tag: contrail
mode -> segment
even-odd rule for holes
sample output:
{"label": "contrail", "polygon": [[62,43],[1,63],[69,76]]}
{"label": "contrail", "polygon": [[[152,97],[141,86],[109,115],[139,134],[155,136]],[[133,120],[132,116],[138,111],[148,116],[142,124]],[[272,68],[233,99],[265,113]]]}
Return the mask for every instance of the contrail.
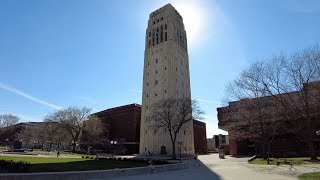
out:
{"label": "contrail", "polygon": [[44,105],[52,108],[58,110],[62,109],[63,107],[58,106],[50,103],[46,101],[39,99],[28,94],[23,92],[22,91],[17,89],[4,84],[0,82],[0,88],[2,89],[10,92],[23,97],[32,101],[36,103]]}

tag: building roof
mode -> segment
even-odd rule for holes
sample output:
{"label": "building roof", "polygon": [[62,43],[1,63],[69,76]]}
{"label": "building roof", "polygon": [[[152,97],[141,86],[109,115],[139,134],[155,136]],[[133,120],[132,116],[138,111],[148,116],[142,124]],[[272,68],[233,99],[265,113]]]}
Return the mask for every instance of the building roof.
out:
{"label": "building roof", "polygon": [[92,114],[94,115],[98,115],[106,113],[108,113],[116,111],[123,110],[136,107],[137,108],[141,109],[141,105],[140,104],[132,103],[134,104],[123,105],[125,106],[120,106],[112,108],[111,108],[104,110],[94,113]]}

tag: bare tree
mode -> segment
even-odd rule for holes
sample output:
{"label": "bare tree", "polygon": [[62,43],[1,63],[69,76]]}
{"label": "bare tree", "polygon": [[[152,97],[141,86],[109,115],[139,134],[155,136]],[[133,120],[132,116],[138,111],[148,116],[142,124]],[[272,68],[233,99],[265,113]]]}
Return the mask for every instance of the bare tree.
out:
{"label": "bare tree", "polygon": [[81,136],[81,144],[94,147],[96,145],[98,145],[105,142],[105,140],[107,139],[103,138],[103,131],[105,130],[104,125],[101,121],[101,120],[97,118],[98,117],[91,115],[93,116],[89,116],[89,120],[88,120],[84,122],[84,127]]}
{"label": "bare tree", "polygon": [[19,122],[19,117],[11,114],[4,114],[0,115],[0,127],[8,127],[15,124]]}
{"label": "bare tree", "polygon": [[150,106],[151,110],[149,116],[147,116],[147,122],[151,123],[150,127],[157,131],[157,130],[161,130],[169,134],[172,145],[173,152],[171,157],[176,160],[176,154],[175,150],[177,138],[178,133],[183,129],[186,124],[194,119],[202,119],[201,115],[204,114],[200,109],[196,101],[188,98],[181,98],[179,99],[171,98],[160,100],[152,105]]}
{"label": "bare tree", "polygon": [[58,122],[58,123],[62,129],[63,127],[68,133],[72,141],[73,151],[74,153],[75,151],[76,144],[78,141],[81,133],[84,127],[84,121],[88,120],[91,111],[92,110],[85,107],[81,108],[69,107],[69,108],[61,110],[59,110],[52,114],[47,117],[46,119],[51,122]]}
{"label": "bare tree", "polygon": [[16,134],[16,140],[22,140],[22,143],[25,143],[25,148],[28,148],[28,144],[32,141],[30,140],[33,140],[34,134],[34,127],[30,126],[26,126],[26,127],[22,129],[19,133]]}
{"label": "bare tree", "polygon": [[[233,83],[242,88],[235,88],[231,91],[235,94],[241,94],[242,98],[257,98],[265,96],[270,96],[274,100],[276,105],[275,109],[281,110],[282,117],[282,121],[286,121],[291,124],[292,130],[298,138],[301,137],[308,145],[311,159],[317,159],[315,153],[314,144],[315,132],[319,125],[320,92],[319,87],[320,74],[319,70],[320,64],[320,50],[318,44],[312,47],[295,53],[289,56],[282,54],[273,58],[267,62],[265,61],[258,62],[250,66],[247,70],[243,71],[239,78]],[[261,94],[256,97],[252,94],[242,90],[244,89],[259,93]]]}

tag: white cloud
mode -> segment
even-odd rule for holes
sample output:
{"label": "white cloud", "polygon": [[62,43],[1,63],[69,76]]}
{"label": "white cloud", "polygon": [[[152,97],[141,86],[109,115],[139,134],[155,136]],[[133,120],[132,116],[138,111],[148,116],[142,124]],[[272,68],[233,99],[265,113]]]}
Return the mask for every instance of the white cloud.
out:
{"label": "white cloud", "polygon": [[35,97],[23,92],[22,91],[17,89],[13,87],[11,87],[5,84],[0,82],[0,89],[2,89],[10,92],[25,98],[30,100],[36,103],[44,105],[51,108],[59,110],[59,109],[63,109],[62,108],[61,106],[58,106],[48,102]]}
{"label": "white cloud", "polygon": [[221,105],[221,102],[217,101],[213,101],[204,99],[196,99],[197,101],[202,102],[210,103],[217,104]]}

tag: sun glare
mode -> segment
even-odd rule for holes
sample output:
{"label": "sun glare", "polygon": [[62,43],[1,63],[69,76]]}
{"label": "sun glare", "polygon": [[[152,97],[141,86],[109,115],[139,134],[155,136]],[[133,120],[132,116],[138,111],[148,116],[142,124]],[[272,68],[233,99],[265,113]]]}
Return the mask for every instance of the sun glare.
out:
{"label": "sun glare", "polygon": [[184,23],[186,31],[187,31],[188,44],[190,45],[196,43],[196,41],[202,33],[200,32],[202,32],[204,28],[205,16],[205,9],[194,2],[189,2],[179,1],[175,3],[172,3],[173,5],[181,15],[183,18]]}

